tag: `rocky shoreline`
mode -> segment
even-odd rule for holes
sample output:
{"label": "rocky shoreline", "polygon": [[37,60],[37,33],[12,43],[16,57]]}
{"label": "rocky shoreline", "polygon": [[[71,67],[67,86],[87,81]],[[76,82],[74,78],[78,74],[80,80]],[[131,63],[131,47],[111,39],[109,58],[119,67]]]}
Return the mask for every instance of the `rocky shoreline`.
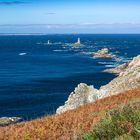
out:
{"label": "rocky shoreline", "polygon": [[71,93],[64,105],[59,107],[56,112],[58,114],[74,109],[78,107],[87,103],[90,103],[103,98],[106,97],[114,95],[136,88],[140,86],[140,55],[136,56],[138,57],[133,58],[133,60],[125,64],[118,66],[117,68],[106,70],[106,72],[117,73],[118,75],[118,77],[114,79],[109,83],[107,85],[103,86],[99,89],[95,89],[94,86],[89,86],[86,84],[82,83],[78,85],[79,86],[75,88],[74,92]]}
{"label": "rocky shoreline", "polygon": [[128,67],[129,63],[125,63],[123,64],[122,64],[114,68],[104,70],[104,72],[111,73],[119,75],[121,72],[125,71]]}
{"label": "rocky shoreline", "polygon": [[[120,65],[115,68],[109,69],[107,69],[103,72],[114,73],[112,74],[117,74],[118,76],[106,85],[103,86],[98,89],[94,88],[93,84],[92,86],[91,84],[90,86],[84,83],[80,83],[75,89],[69,96],[68,99],[63,106],[61,106],[57,109],[56,114],[60,114],[67,111],[78,108],[80,106],[84,105],[88,103],[94,102],[97,100],[110,96],[114,95],[136,88],[140,86],[140,55],[137,55],[139,56],[133,58],[133,60],[132,60],[127,63]],[[18,123],[23,121],[23,119],[18,117],[1,117],[0,120],[0,127],[1,127],[13,124]]]}

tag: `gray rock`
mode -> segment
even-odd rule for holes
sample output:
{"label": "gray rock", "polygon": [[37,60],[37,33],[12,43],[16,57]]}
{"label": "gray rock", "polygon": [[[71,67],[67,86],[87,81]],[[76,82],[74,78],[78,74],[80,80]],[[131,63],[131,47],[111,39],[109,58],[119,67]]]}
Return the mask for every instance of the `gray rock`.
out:
{"label": "gray rock", "polygon": [[1,117],[0,120],[0,126],[7,126],[8,125],[17,123],[23,121],[23,119],[18,117]]}
{"label": "gray rock", "polygon": [[60,106],[57,110],[57,113],[60,113],[65,112],[65,111],[74,109],[87,103],[92,102],[98,99],[98,90],[96,89],[92,86],[88,86],[87,84],[82,83],[78,85],[79,86],[75,88],[74,92],[71,93],[67,101],[66,101],[64,106]]}

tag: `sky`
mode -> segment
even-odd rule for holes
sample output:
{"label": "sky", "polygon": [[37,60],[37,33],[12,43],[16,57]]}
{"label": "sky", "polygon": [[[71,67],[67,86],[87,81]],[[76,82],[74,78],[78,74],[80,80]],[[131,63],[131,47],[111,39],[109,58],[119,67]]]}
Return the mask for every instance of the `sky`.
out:
{"label": "sky", "polygon": [[0,0],[0,33],[140,33],[140,0]]}

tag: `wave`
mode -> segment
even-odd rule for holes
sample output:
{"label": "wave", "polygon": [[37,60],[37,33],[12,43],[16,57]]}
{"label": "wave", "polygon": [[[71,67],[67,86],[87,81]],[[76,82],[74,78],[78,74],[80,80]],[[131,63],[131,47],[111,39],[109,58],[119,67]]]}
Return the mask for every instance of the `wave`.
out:
{"label": "wave", "polygon": [[69,50],[52,50],[55,52],[67,52]]}
{"label": "wave", "polygon": [[20,56],[26,55],[28,53],[19,53]]}
{"label": "wave", "polygon": [[88,55],[92,55],[94,53],[92,52],[87,52],[89,51],[85,52],[87,51],[83,51],[79,53],[81,54]]}
{"label": "wave", "polygon": [[59,42],[50,42],[50,44],[47,43],[49,42],[38,42],[35,44],[40,45],[63,45],[65,43]]}
{"label": "wave", "polygon": [[110,68],[116,67],[118,65],[105,65],[105,67]]}
{"label": "wave", "polygon": [[113,62],[98,62],[98,64],[100,64],[107,65],[105,64],[113,65],[115,63]]}

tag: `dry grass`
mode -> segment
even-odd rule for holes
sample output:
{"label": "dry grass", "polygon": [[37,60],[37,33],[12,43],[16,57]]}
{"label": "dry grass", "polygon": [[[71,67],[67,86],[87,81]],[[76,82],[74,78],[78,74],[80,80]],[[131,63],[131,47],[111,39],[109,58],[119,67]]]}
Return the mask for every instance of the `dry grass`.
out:
{"label": "dry grass", "polygon": [[79,135],[90,132],[94,127],[96,125],[105,117],[107,111],[111,109],[115,108],[119,106],[123,106],[129,103],[134,102],[140,100],[140,88],[137,88],[137,89],[129,91],[126,92],[115,96],[109,97],[106,98],[84,106],[80,107],[77,109],[70,111],[67,112],[60,115],[55,115],[46,117],[28,122],[25,122],[14,125],[8,126],[9,127],[0,128],[0,140],[63,140],[76,139],[78,135]]}

